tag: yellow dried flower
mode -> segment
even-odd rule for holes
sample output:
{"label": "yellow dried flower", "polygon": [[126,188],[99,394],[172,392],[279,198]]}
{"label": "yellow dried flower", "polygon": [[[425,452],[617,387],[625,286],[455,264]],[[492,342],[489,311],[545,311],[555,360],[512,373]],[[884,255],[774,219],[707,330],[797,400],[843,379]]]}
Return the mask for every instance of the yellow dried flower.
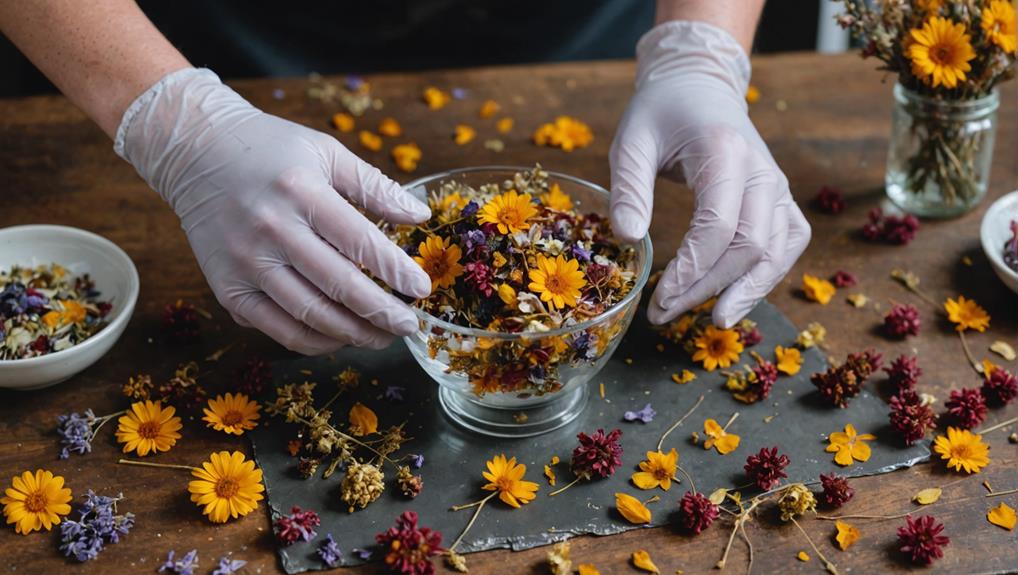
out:
{"label": "yellow dried flower", "polygon": [[558,147],[567,152],[589,145],[593,138],[593,133],[585,123],[569,116],[558,116],[554,122],[540,125],[533,135],[533,141],[540,146],[547,146]]}
{"label": "yellow dried flower", "polygon": [[5,490],[5,494],[0,500],[0,504],[4,505],[3,512],[7,524],[14,524],[16,533],[26,535],[34,531],[44,529],[48,532],[55,525],[59,524],[64,516],[71,512],[70,502],[72,498],[71,490],[64,486],[64,478],[47,470],[39,469],[34,473],[27,471],[13,477],[11,486]]}
{"label": "yellow dried flower", "polygon": [[339,132],[346,133],[352,132],[355,126],[355,121],[352,115],[344,112],[340,112],[333,115],[331,119],[333,125]]}
{"label": "yellow dried flower", "polygon": [[798,349],[791,347],[787,348],[780,346],[776,346],[775,350],[776,368],[781,372],[791,376],[796,374],[800,371],[803,361],[803,357]]}
{"label": "yellow dried flower", "polygon": [[906,53],[912,64],[912,71],[921,80],[935,88],[941,85],[947,88],[954,88],[966,79],[966,73],[972,69],[969,63],[976,55],[970,41],[970,37],[962,23],[956,23],[947,18],[936,16],[925,21],[921,28],[910,31]]}
{"label": "yellow dried flower", "polygon": [[368,150],[376,152],[381,150],[382,146],[382,139],[378,135],[366,130],[361,130],[359,133],[359,141],[362,146]]}
{"label": "yellow dried flower", "polygon": [[838,545],[841,550],[846,550],[860,538],[860,534],[859,530],[850,524],[836,519],[836,528],[837,532],[835,538]]}
{"label": "yellow dried flower", "polygon": [[673,447],[667,455],[659,451],[646,451],[647,459],[639,464],[640,471],[633,474],[631,478],[633,482],[638,488],[646,490],[660,487],[667,492],[670,488],[671,482],[676,472],[678,457],[677,451]]}
{"label": "yellow dried flower", "polygon": [[422,93],[422,98],[430,110],[437,110],[443,108],[451,101],[451,96],[449,93],[432,86],[427,86]]}
{"label": "yellow dried flower", "polygon": [[380,496],[384,489],[384,473],[374,465],[352,461],[347,467],[341,486],[341,499],[349,506],[348,511],[352,513],[355,507],[364,508]]}
{"label": "yellow dried flower", "polygon": [[671,377],[672,381],[679,384],[685,384],[690,382],[696,379],[696,374],[691,371],[687,369],[683,369],[681,373],[673,373]]}
{"label": "yellow dried flower", "polygon": [[393,159],[398,169],[407,173],[411,173],[417,169],[419,161],[422,157],[422,152],[416,143],[411,142],[394,146],[391,153]]}
{"label": "yellow dried flower", "polygon": [[823,305],[827,305],[835,294],[836,290],[835,286],[828,280],[807,274],[804,274],[802,278],[803,284],[803,290],[806,296],[810,300],[815,301]]}
{"label": "yellow dried flower", "polygon": [[870,457],[872,449],[864,442],[876,439],[876,435],[868,434],[858,434],[852,424],[847,424],[843,431],[834,432],[829,435],[829,444],[826,449],[827,452],[836,452],[834,460],[838,465],[845,466],[851,465],[855,461],[866,462]]}
{"label": "yellow dried flower", "polygon": [[981,469],[991,463],[988,454],[989,447],[982,442],[981,435],[975,434],[967,430],[948,427],[946,436],[942,435],[935,438],[933,449],[942,459],[947,460],[947,467],[959,471],[963,470],[967,473],[979,473]]}
{"label": "yellow dried flower", "polygon": [[454,132],[453,139],[456,144],[462,146],[472,141],[476,136],[476,130],[470,126],[465,124],[457,124],[454,128]]}
{"label": "yellow dried flower", "polygon": [[692,357],[693,361],[702,362],[704,367],[707,371],[712,371],[718,367],[726,368],[739,360],[739,354],[744,350],[738,332],[733,329],[719,329],[712,325],[708,325],[693,341],[696,350]]}
{"label": "yellow dried flower", "polygon": [[812,492],[800,482],[789,486],[782,491],[782,494],[778,501],[778,506],[781,513],[781,520],[788,521],[809,511],[815,511],[816,505],[816,499]]}
{"label": "yellow dried flower", "polygon": [[708,438],[704,444],[704,449],[709,450],[714,447],[720,455],[724,455],[734,451],[738,446],[740,442],[740,437],[734,434],[728,433],[713,419],[707,419],[704,423],[704,431]]}
{"label": "yellow dried flower", "polygon": [[391,117],[386,117],[381,120],[378,127],[379,134],[389,137],[398,137],[402,135],[403,131],[401,126],[398,121]]}
{"label": "yellow dried flower", "polygon": [[1014,53],[1018,47],[1018,28],[1016,28],[1016,11],[1013,2],[1006,0],[993,0],[981,10],[981,27],[988,38],[1006,53]]}
{"label": "yellow dried flower", "polygon": [[944,309],[948,313],[949,319],[952,323],[956,324],[956,331],[964,331],[968,329],[973,329],[983,333],[989,327],[990,317],[986,311],[973,300],[967,299],[963,296],[959,296],[957,301],[948,297],[944,304]]}

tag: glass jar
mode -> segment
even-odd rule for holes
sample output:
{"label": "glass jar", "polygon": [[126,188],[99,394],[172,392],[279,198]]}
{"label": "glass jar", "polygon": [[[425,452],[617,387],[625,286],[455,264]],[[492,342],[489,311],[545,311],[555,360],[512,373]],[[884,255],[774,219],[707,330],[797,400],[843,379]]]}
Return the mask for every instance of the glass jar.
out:
{"label": "glass jar", "polygon": [[906,212],[922,217],[943,218],[959,216],[974,208],[986,195],[996,132],[999,95],[996,90],[982,98],[967,100],[941,100],[920,95],[898,83],[894,85],[894,103],[885,182],[887,195],[893,203]]}

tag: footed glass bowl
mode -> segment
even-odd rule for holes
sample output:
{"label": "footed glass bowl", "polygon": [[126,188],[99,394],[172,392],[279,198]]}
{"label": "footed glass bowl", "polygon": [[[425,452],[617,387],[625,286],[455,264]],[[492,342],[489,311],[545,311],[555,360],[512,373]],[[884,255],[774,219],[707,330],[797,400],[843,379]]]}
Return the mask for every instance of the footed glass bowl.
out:
{"label": "footed glass bowl", "polygon": [[[583,411],[588,397],[588,383],[608,361],[633,319],[651,267],[652,247],[647,236],[633,247],[634,257],[627,271],[633,274],[634,284],[620,302],[601,314],[583,322],[549,331],[512,333],[475,329],[453,324],[415,308],[420,324],[419,332],[405,338],[406,344],[419,364],[440,385],[439,398],[444,411],[454,422],[472,431],[499,437],[527,437],[551,431],[569,423]],[[487,166],[447,171],[416,180],[406,185],[407,191],[426,201],[427,193],[447,181],[456,180],[476,188],[483,184],[508,180],[528,168],[508,166]],[[608,218],[609,192],[598,185],[564,174],[549,171],[550,181],[558,184],[563,192],[570,195],[577,213],[595,213]]]}

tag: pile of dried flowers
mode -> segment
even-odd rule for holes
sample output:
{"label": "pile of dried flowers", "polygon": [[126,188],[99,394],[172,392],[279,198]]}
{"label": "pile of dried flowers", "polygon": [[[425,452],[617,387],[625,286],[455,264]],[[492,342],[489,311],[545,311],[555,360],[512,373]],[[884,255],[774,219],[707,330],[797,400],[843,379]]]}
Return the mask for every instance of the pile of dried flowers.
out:
{"label": "pile of dried flowers", "polygon": [[636,251],[616,241],[606,217],[577,212],[572,199],[538,166],[503,182],[494,182],[474,188],[452,179],[429,193],[433,218],[420,226],[397,226],[388,230],[393,239],[416,260],[432,279],[432,295],[414,304],[433,316],[461,326],[509,334],[527,334],[526,338],[473,337],[430,328],[428,346],[431,357],[448,356],[448,371],[466,377],[478,397],[487,393],[544,394],[561,389],[560,369],[596,362],[620,337],[624,313],[567,335],[541,336],[545,332],[590,320],[617,305],[632,289],[636,279]]}
{"label": "pile of dried flowers", "polygon": [[88,275],[74,276],[59,264],[31,267],[14,266],[9,269],[0,269],[0,360],[16,360],[40,356],[66,349],[84,341],[102,329],[107,323],[105,319],[112,308],[111,303],[100,300],[100,293],[96,291],[94,281]]}

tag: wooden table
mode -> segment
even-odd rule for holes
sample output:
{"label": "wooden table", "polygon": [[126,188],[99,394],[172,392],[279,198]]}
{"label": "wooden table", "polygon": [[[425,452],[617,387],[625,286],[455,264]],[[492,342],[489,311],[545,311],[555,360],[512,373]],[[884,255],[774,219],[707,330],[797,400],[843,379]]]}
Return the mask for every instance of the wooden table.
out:
{"label": "wooden table", "polygon": [[[169,378],[176,363],[197,359],[210,380],[229,380],[236,365],[251,353],[282,354],[261,335],[235,327],[208,289],[172,211],[113,153],[106,137],[62,97],[41,97],[0,102],[0,172],[3,176],[0,226],[30,223],[68,224],[103,234],[124,248],[139,266],[142,290],[135,315],[117,347],[96,365],[59,387],[31,393],[0,392],[0,478],[42,466],[64,475],[77,496],[89,488],[126,494],[125,509],[135,512],[138,524],[127,538],[75,572],[153,572],[169,550],[199,549],[204,573],[227,551],[249,561],[249,572],[278,571],[270,525],[263,511],[219,527],[208,524],[185,494],[186,477],[171,471],[119,466],[112,430],[104,430],[91,455],[57,461],[56,415],[90,408],[103,415],[126,407],[119,388],[132,373],[147,372],[158,380]],[[979,248],[978,226],[986,205],[1018,184],[1018,82],[1004,87],[990,196],[979,209],[955,221],[924,222],[916,241],[904,248],[865,243],[857,234],[869,210],[882,200],[892,83],[855,56],[785,55],[755,59],[754,82],[763,95],[750,112],[788,178],[813,227],[813,244],[770,298],[800,327],[817,320],[829,327],[829,353],[840,360],[848,352],[875,345],[886,357],[917,352],[926,373],[921,386],[944,401],[950,388],[979,385],[963,357],[958,338],[931,309],[888,278],[891,269],[900,265],[921,275],[923,287],[937,299],[964,294],[979,301],[993,315],[992,329],[969,338],[980,358],[994,339],[1017,340],[1017,299],[998,282]],[[628,61],[383,75],[370,78],[374,93],[385,101],[385,110],[367,115],[372,125],[383,115],[394,115],[425,152],[418,175],[461,166],[497,163],[528,165],[535,162],[607,185],[609,177],[607,154],[613,131],[631,91],[634,68]],[[896,514],[915,509],[908,499],[922,487],[945,486],[943,504],[929,511],[946,523],[952,542],[934,572],[1002,572],[1018,569],[1018,535],[987,524],[985,511],[1003,499],[1018,508],[1018,496],[985,499],[984,478],[997,490],[1018,487],[1018,447],[1007,442],[1008,429],[988,435],[993,464],[981,475],[964,478],[932,463],[884,476],[853,480],[857,494],[844,513]],[[633,572],[627,561],[634,550],[647,549],[664,573],[709,571],[721,555],[731,523],[725,519],[694,540],[667,529],[640,530],[606,539],[581,536],[571,544],[574,560],[597,564],[602,573]],[[827,307],[805,302],[797,293],[803,272],[826,276],[841,268],[860,277],[858,288],[885,311],[893,301],[916,303],[924,317],[922,336],[902,342],[889,342],[874,331],[883,313],[846,305],[842,293]],[[833,548],[831,522],[807,521],[817,543],[846,573],[906,570],[894,549],[897,521],[856,521],[863,538],[846,553]],[[337,107],[306,98],[306,79],[232,82],[245,97],[268,111],[326,131]],[[794,555],[807,546],[795,529],[764,515],[748,529],[755,546],[755,572],[818,572],[819,560],[801,564]],[[0,528],[0,570],[23,572],[63,571],[71,566],[57,551],[57,533],[22,536]],[[660,183],[653,229],[657,265],[661,267],[675,250],[690,213],[690,195],[674,183]],[[199,344],[175,348],[158,342],[162,306],[178,298],[194,301],[214,314]],[[530,144],[531,130],[558,114],[570,114],[589,122],[597,136],[592,146],[569,154]],[[185,422],[184,438],[164,460],[198,462],[217,449],[249,449],[244,441],[213,432],[195,418]],[[473,573],[544,573],[545,548],[522,552],[494,551],[469,557]],[[482,141],[496,136],[492,123],[476,119],[481,100],[495,97],[517,122],[501,154],[484,149]],[[418,97],[429,84],[469,89],[470,98],[437,112],[428,111]],[[850,207],[837,217],[805,207],[824,184],[842,187]],[[364,152],[349,133],[338,138],[397,179],[407,180],[384,153]],[[457,121],[479,127],[475,143],[457,148],[449,137]],[[743,572],[748,558],[746,546],[737,539],[728,570]],[[209,353],[231,342],[240,342],[217,363],[202,361]],[[1018,415],[1018,404],[991,412],[988,423]],[[276,87],[286,91],[281,101],[271,95]]]}

